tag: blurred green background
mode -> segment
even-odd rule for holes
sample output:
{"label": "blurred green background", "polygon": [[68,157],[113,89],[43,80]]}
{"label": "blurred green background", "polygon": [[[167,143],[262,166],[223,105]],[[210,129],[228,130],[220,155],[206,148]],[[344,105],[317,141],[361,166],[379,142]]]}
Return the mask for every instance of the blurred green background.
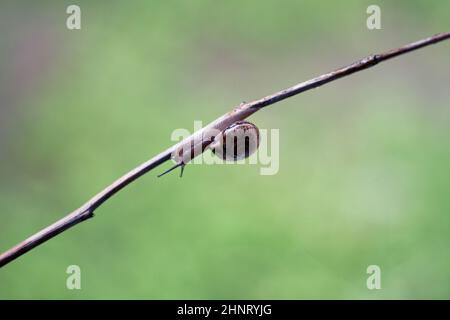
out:
{"label": "blurred green background", "polygon": [[[249,118],[261,128],[280,129],[280,173],[261,177],[258,165],[234,166],[188,166],[182,180],[176,172],[157,180],[156,175],[170,166],[164,165],[135,182],[96,211],[96,217],[59,236],[0,270],[0,298],[65,299],[307,299],[450,298],[450,107],[450,41],[402,57],[269,107]],[[171,145],[170,135],[175,128],[192,129],[194,119],[208,123],[244,100],[249,101],[375,53],[450,29],[450,1],[224,1],[2,1],[0,8],[0,205],[0,252],[75,209],[119,176]],[[73,31],[66,29],[66,7],[72,3],[81,6],[82,30]],[[78,264],[82,271],[81,290],[66,290],[66,266]],[[378,4],[381,8],[382,30],[366,29],[367,5]],[[374,264],[381,267],[381,290],[366,289],[367,267]]]}

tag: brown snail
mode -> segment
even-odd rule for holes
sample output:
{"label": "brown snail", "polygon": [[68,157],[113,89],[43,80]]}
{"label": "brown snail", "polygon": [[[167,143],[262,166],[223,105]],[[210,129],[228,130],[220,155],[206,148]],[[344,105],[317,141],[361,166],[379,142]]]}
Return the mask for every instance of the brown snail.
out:
{"label": "brown snail", "polygon": [[245,121],[237,121],[232,124],[215,136],[211,141],[204,141],[196,146],[193,144],[187,151],[182,148],[176,149],[171,158],[177,163],[174,166],[161,174],[158,177],[162,176],[176,168],[181,167],[181,177],[183,173],[185,165],[194,157],[206,149],[209,149],[218,157],[226,161],[237,161],[247,158],[254,153],[258,149],[260,141],[259,129],[252,123]]}

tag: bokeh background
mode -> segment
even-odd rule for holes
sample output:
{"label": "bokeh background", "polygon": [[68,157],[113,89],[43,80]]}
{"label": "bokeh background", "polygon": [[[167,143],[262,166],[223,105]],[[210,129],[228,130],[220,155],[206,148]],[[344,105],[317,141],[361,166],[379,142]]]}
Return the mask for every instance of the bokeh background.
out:
{"label": "bokeh background", "polygon": [[[280,130],[280,170],[276,176],[260,176],[258,165],[234,166],[188,166],[182,180],[176,173],[160,179],[155,178],[168,164],[138,180],[98,209],[95,218],[85,222],[0,269],[0,298],[46,299],[307,299],[450,298],[450,63],[450,42],[445,42],[402,57],[267,108],[249,118],[261,128]],[[33,233],[69,213],[122,174],[171,145],[170,135],[175,128],[193,129],[193,120],[211,121],[243,101],[249,101],[352,62],[371,53],[382,51],[450,29],[450,1],[247,1],[236,0],[152,1],[2,1],[0,7],[0,252],[5,250]],[[82,30],[73,31],[66,29],[66,7],[72,3],[81,6]],[[372,3],[381,6],[382,29],[371,31],[366,28],[366,7]],[[66,290],[67,265],[80,265],[82,274],[82,290]],[[367,267],[374,264],[382,268],[381,290],[366,289]]]}

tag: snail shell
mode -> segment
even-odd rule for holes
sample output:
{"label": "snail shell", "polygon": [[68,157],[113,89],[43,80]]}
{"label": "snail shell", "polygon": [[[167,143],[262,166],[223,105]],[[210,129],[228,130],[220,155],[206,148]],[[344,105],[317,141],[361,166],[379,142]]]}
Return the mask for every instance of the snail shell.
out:
{"label": "snail shell", "polygon": [[211,149],[214,154],[226,161],[235,161],[244,159],[250,156],[258,149],[260,141],[259,130],[254,124],[246,121],[238,121],[228,127],[218,135],[216,137],[210,146]]}

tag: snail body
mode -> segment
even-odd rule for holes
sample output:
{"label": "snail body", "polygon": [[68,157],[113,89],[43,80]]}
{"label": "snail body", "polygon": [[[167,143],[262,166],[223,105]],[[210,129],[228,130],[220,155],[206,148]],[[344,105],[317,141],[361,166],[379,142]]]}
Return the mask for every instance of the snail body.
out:
{"label": "snail body", "polygon": [[[181,176],[182,176],[185,165],[195,157],[204,152],[205,149],[209,149],[218,157],[226,161],[237,161],[247,158],[251,155],[258,149],[260,141],[259,130],[254,124],[246,121],[236,121],[215,135],[213,134],[214,128],[209,129],[205,128],[206,135],[203,131],[201,136],[197,137],[200,132],[194,134],[187,144],[179,145],[172,154],[171,159],[176,163],[174,166],[158,176],[159,177],[181,166]],[[206,138],[210,132],[210,139]]]}

